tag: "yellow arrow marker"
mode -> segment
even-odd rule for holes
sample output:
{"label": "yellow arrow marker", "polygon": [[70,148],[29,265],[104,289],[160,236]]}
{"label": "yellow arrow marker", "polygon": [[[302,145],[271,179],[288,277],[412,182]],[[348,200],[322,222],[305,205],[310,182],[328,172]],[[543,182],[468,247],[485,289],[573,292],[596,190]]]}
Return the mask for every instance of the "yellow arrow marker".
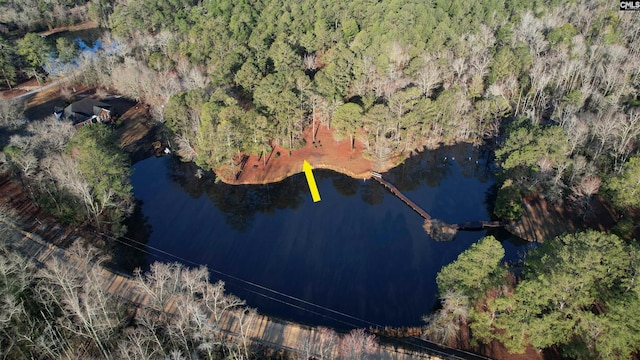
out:
{"label": "yellow arrow marker", "polygon": [[318,202],[321,200],[317,186],[312,172],[312,166],[305,160],[304,159],[303,166],[303,172],[305,173],[306,177],[312,197],[312,198],[314,202]]}

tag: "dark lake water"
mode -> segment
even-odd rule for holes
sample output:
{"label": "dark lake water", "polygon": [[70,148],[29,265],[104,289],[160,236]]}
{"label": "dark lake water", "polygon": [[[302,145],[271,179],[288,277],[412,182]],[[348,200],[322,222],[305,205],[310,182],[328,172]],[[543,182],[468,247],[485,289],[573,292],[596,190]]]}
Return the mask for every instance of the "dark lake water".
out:
{"label": "dark lake water", "polygon": [[[260,312],[315,325],[327,325],[345,328],[375,325],[405,326],[420,325],[422,315],[430,312],[437,300],[436,273],[487,232],[460,232],[453,242],[436,242],[424,232],[420,216],[374,181],[353,179],[331,171],[314,170],[322,201],[313,204],[303,173],[278,183],[259,186],[233,186],[213,182],[213,176],[196,178],[193,166],[168,158],[150,158],[135,164],[132,179],[135,196],[142,201],[141,211],[146,222],[137,221],[137,240],[146,241],[148,254],[139,256],[132,265],[144,266],[156,260],[184,262],[189,265],[206,264],[212,272],[212,278],[225,280],[229,291],[244,299]],[[409,159],[402,165],[383,175],[432,216],[451,223],[490,219],[486,198],[494,182],[489,153],[466,144],[422,153]],[[504,240],[508,260],[515,260],[525,244]]]}
{"label": "dark lake water", "polygon": [[55,48],[56,44],[56,40],[59,38],[65,38],[73,42],[83,42],[80,44],[80,50],[82,50],[86,47],[90,48],[94,47],[100,38],[105,34],[105,30],[100,28],[91,28],[87,29],[72,31],[66,31],[55,33],[46,37],[47,42],[51,47]]}

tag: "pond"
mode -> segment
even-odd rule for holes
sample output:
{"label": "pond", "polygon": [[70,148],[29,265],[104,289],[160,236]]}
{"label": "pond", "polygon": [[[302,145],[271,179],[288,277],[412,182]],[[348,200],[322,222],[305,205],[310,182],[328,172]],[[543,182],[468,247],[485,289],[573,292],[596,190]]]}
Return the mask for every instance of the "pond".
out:
{"label": "pond", "polygon": [[[144,221],[138,219],[131,229],[131,234],[147,244],[145,251],[127,265],[145,266],[154,261],[179,261],[191,266],[204,263],[211,271],[212,279],[224,279],[229,290],[263,313],[314,325],[326,325],[341,328],[374,326],[415,326],[421,324],[421,316],[431,311],[437,302],[436,273],[487,232],[460,232],[452,242],[436,242],[422,230],[423,218],[373,180],[354,179],[328,170],[314,170],[322,201],[313,203],[304,175],[299,174],[276,184],[234,186],[213,182],[213,176],[199,176],[194,166],[169,158],[150,158],[135,164],[131,179]],[[494,182],[491,155],[486,150],[463,144],[418,154],[383,176],[433,217],[452,223],[490,219],[486,198]],[[527,244],[514,240],[504,240],[507,259],[513,261]]]}
{"label": "pond", "polygon": [[[98,28],[91,28],[87,29],[72,31],[64,31],[52,34],[45,38],[52,51],[44,67],[45,71],[51,76],[61,76],[67,74],[88,59],[92,59],[96,53],[100,50],[112,51],[113,44],[109,44],[109,49],[105,49],[100,39],[106,33],[104,29]],[[59,54],[56,45],[57,40],[61,38],[65,38],[71,43],[76,43],[78,52],[77,56],[68,63],[64,63],[58,58]]]}
{"label": "pond", "polygon": [[84,50],[88,48],[93,48],[99,43],[99,39],[106,33],[105,29],[99,28],[91,28],[79,30],[71,31],[64,31],[55,33],[50,35],[46,37],[47,42],[51,47],[55,48],[57,39],[60,38],[65,38],[72,42],[77,42],[80,48],[80,50]]}

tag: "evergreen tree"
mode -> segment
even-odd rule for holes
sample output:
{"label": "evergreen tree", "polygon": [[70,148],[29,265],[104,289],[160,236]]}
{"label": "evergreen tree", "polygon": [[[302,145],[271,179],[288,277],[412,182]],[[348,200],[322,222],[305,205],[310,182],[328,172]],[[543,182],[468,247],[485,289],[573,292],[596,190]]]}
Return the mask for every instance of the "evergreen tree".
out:
{"label": "evergreen tree", "polygon": [[61,37],[56,40],[56,49],[58,54],[58,58],[64,63],[68,63],[78,56],[78,46],[75,42],[71,41],[63,37]]}
{"label": "evergreen tree", "polygon": [[22,56],[25,62],[33,73],[34,76],[40,84],[41,80],[38,71],[41,70],[50,54],[50,47],[42,37],[34,33],[28,33],[21,39],[18,42],[17,50],[18,54]]}
{"label": "evergreen tree", "polygon": [[354,138],[356,133],[362,126],[362,109],[358,104],[352,103],[346,103],[337,108],[332,119],[332,126],[336,129],[336,133],[339,134],[343,133],[348,135],[350,139],[350,144],[352,151],[354,148]]}
{"label": "evergreen tree", "polygon": [[2,79],[7,85],[11,89],[12,85],[15,85],[16,76],[15,55],[15,50],[11,44],[5,38],[0,35],[0,74],[2,75]]}
{"label": "evergreen tree", "polygon": [[539,349],[554,345],[559,347],[566,356],[579,359],[591,358],[594,354],[600,358],[627,358],[640,349],[640,333],[635,320],[629,313],[637,314],[640,304],[637,281],[639,261],[638,247],[625,244],[618,236],[592,231],[566,235],[547,242],[532,252],[526,261],[523,281],[518,284],[514,294],[488,300],[486,310],[475,316],[479,320],[470,325],[478,340],[485,342],[492,338],[499,339],[513,352],[522,352],[528,343]]}
{"label": "evergreen tree", "polygon": [[88,183],[90,192],[84,199],[88,214],[94,221],[97,226],[102,226],[104,222],[114,229],[116,234],[121,235],[119,227],[121,221],[132,211],[131,194],[132,188],[129,181],[130,169],[128,159],[117,144],[112,131],[107,125],[98,123],[90,126],[81,127],[68,144],[68,148],[72,155],[77,158],[79,171]]}
{"label": "evergreen tree", "polygon": [[443,294],[448,291],[452,291],[457,292],[475,300],[484,297],[488,289],[492,287],[496,287],[503,283],[506,271],[501,265],[502,258],[504,257],[504,249],[500,243],[492,236],[488,236],[481,239],[459,255],[455,261],[448,265],[444,266],[437,276],[436,281],[438,285],[439,292]]}
{"label": "evergreen tree", "polygon": [[622,209],[630,207],[636,208],[640,207],[640,157],[632,157],[625,165],[622,174],[611,178],[606,184],[606,188],[616,206]]}

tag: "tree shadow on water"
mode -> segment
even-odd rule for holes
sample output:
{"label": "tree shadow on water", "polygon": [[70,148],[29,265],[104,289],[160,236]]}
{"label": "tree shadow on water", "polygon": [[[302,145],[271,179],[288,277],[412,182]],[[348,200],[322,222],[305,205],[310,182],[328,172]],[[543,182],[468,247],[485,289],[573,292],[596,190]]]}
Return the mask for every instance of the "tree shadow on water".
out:
{"label": "tree shadow on water", "polygon": [[142,209],[143,201],[136,201],[134,212],[123,223],[127,228],[127,232],[124,237],[112,242],[113,256],[106,265],[114,270],[128,274],[132,274],[136,268],[140,268],[145,269],[150,262],[155,261],[155,259],[149,259],[146,250],[146,245],[152,234],[152,228],[148,221],[148,217],[144,216]]}
{"label": "tree shadow on water", "polygon": [[192,163],[184,163],[176,160],[170,162],[169,176],[172,181],[180,185],[192,198],[197,199],[204,195],[208,197],[217,209],[221,211],[226,223],[232,228],[238,231],[244,232],[250,228],[254,222],[256,213],[272,214],[279,210],[290,208],[296,210],[304,201],[303,194],[307,194],[308,190],[306,182],[300,180],[300,175],[293,176],[277,183],[262,185],[231,185],[215,181],[215,174],[210,171],[204,171]]}
{"label": "tree shadow on water", "polygon": [[426,150],[408,159],[402,164],[385,175],[400,191],[410,191],[424,185],[434,188],[440,186],[441,182],[453,174],[452,169],[457,166],[464,178],[476,178],[482,182],[489,181],[493,173],[490,150],[486,147],[479,147],[464,143],[451,146],[444,146],[434,150]]}
{"label": "tree shadow on water", "polygon": [[346,197],[349,197],[357,194],[360,185],[359,180],[349,177],[345,175],[339,175],[338,177],[333,179],[332,184],[338,193]]}
{"label": "tree shadow on water", "polygon": [[215,175],[213,172],[200,169],[198,166],[191,162],[183,162],[177,159],[173,159],[167,163],[169,168],[167,174],[172,181],[178,183],[182,188],[186,192],[193,198],[196,199],[202,196],[206,191],[207,187],[212,185],[215,180]]}
{"label": "tree shadow on water", "polygon": [[290,208],[296,210],[304,201],[302,194],[308,191],[302,182],[292,178],[289,178],[277,183],[264,185],[230,185],[222,183],[208,183],[203,185],[203,191],[217,208],[221,211],[227,224],[232,228],[238,231],[244,232],[252,226],[256,213],[272,214],[279,210]]}
{"label": "tree shadow on water", "polygon": [[385,188],[373,180],[366,182],[362,187],[361,197],[364,202],[370,205],[379,205],[382,203],[385,196],[386,190]]}
{"label": "tree shadow on water", "polygon": [[442,180],[451,174],[451,157],[445,149],[441,148],[436,150],[428,150],[421,153],[408,159],[402,164],[385,175],[400,191],[411,191],[425,184],[431,187],[435,187],[439,186]]}

